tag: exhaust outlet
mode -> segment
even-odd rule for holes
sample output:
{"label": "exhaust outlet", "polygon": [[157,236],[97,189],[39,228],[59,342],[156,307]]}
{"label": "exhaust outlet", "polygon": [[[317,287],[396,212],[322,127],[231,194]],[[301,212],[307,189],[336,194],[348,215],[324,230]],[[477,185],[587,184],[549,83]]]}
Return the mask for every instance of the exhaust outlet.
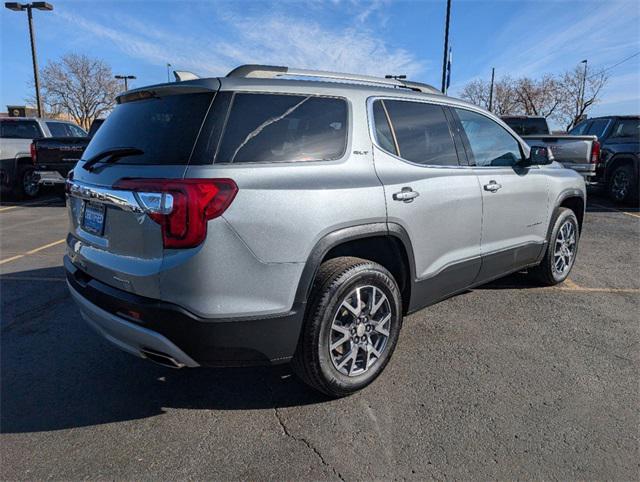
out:
{"label": "exhaust outlet", "polygon": [[174,358],[166,354],[159,352],[147,349],[140,349],[141,356],[160,365],[171,368],[178,369],[182,368],[186,366],[185,364],[178,361]]}

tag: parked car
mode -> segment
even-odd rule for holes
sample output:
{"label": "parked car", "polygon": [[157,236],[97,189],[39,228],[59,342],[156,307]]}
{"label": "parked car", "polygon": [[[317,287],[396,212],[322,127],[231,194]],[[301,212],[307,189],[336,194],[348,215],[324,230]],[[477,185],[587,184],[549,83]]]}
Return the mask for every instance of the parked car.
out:
{"label": "parked car", "polygon": [[607,116],[588,119],[580,123],[568,132],[572,135],[596,135],[599,141],[601,150],[599,162],[592,181],[606,188],[609,197],[616,202],[638,202],[640,183],[639,169],[640,161],[640,116]]}
{"label": "parked car", "polygon": [[[119,96],[118,104],[90,143],[68,182],[70,225],[64,262],[70,291],[86,321],[120,349],[170,367],[227,366],[290,362],[303,381],[329,396],[346,396],[368,385],[383,371],[395,348],[405,315],[491,280],[524,269],[546,286],[565,281],[576,259],[585,206],[585,185],[580,175],[538,155],[498,118],[474,105],[445,96],[433,87],[408,81],[267,66],[241,66],[222,78],[197,79],[134,89]],[[300,80],[316,76],[328,81]]]}
{"label": "parked car", "polygon": [[104,121],[104,119],[97,119],[92,122],[88,135],[80,137],[56,137],[35,139],[32,143],[31,150],[32,161],[35,169],[37,178],[40,185],[55,186],[63,188],[68,174],[73,168],[82,155],[90,140],[95,134]]}
{"label": "parked car", "polygon": [[31,198],[37,196],[39,189],[38,178],[34,175],[35,171],[32,161],[31,144],[34,139],[54,136],[59,137],[86,136],[86,132],[74,124],[66,121],[38,118],[22,117],[0,119],[0,183],[3,193],[11,193],[21,197]]}
{"label": "parked car", "polygon": [[512,115],[510,116],[501,116],[501,119],[514,131],[520,136],[537,135],[548,135],[552,133],[549,128],[545,117],[540,116]]}

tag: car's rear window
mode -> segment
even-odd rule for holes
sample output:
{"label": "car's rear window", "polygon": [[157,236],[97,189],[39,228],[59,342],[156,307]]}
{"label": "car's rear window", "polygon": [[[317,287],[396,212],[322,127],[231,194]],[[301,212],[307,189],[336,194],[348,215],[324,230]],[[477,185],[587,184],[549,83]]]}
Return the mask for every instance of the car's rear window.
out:
{"label": "car's rear window", "polygon": [[71,124],[60,122],[46,122],[47,126],[50,132],[53,137],[83,137],[87,135],[83,130],[76,126]]}
{"label": "car's rear window", "polygon": [[6,120],[0,122],[0,138],[11,139],[34,139],[42,136],[40,128],[36,121],[22,120]]}
{"label": "car's rear window", "polygon": [[548,125],[545,119],[535,118],[504,118],[503,121],[519,135],[548,135],[549,133]]}
{"label": "car's rear window", "polygon": [[113,111],[96,132],[82,157],[86,160],[108,149],[118,147],[132,147],[142,150],[143,154],[120,158],[118,164],[155,165],[179,165],[188,163],[197,137],[214,95],[213,93],[194,93],[192,94],[177,94],[131,101],[117,105]]}
{"label": "car's rear window", "polygon": [[345,100],[331,97],[280,94],[236,93],[233,97],[228,118],[215,159],[215,163],[278,162],[334,160],[343,156],[346,148],[347,136],[347,105]]}

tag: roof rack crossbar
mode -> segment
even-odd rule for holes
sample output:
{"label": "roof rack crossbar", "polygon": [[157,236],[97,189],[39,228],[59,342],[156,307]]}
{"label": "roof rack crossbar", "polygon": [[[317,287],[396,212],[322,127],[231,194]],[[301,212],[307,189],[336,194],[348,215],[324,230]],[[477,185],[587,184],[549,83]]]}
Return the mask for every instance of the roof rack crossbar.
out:
{"label": "roof rack crossbar", "polygon": [[383,78],[365,75],[352,74],[336,72],[305,69],[298,69],[281,66],[255,65],[250,64],[240,66],[228,73],[226,77],[247,78],[274,78],[284,76],[292,76],[320,78],[361,82],[407,88],[413,90],[431,94],[440,93],[435,87],[425,84],[390,78]]}

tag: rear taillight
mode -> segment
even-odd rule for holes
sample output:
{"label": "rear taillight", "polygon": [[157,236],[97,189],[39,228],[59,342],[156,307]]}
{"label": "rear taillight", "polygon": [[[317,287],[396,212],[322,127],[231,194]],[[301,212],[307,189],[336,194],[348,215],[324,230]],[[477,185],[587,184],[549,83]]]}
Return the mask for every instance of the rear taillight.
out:
{"label": "rear taillight", "polygon": [[33,141],[30,145],[30,154],[33,166],[34,165],[36,165],[37,161],[37,153],[34,142]]}
{"label": "rear taillight", "polygon": [[69,195],[70,193],[72,183],[74,176],[74,171],[70,170],[67,175],[67,180],[66,178],[64,189],[66,194]]}
{"label": "rear taillight", "polygon": [[601,149],[600,142],[596,140],[596,141],[593,142],[591,154],[590,163],[594,164],[598,164],[600,160],[600,153]]}
{"label": "rear taillight", "polygon": [[118,180],[113,187],[117,189],[127,190],[135,192],[139,203],[149,216],[162,227],[164,247],[174,249],[195,247],[202,243],[206,237],[208,220],[218,217],[226,210],[233,200],[238,190],[237,186],[233,180],[229,179],[125,179]]}

